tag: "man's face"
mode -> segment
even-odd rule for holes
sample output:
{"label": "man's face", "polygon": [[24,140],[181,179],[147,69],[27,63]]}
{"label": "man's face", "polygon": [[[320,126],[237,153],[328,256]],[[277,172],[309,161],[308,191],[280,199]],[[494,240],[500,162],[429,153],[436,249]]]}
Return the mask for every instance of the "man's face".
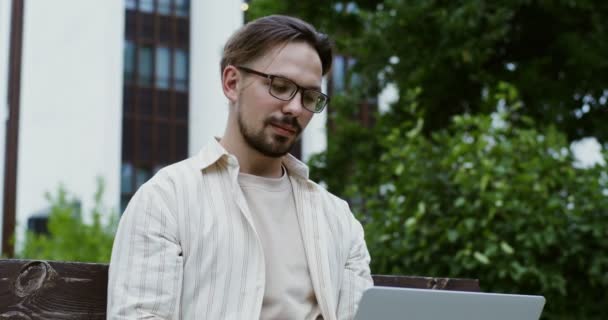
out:
{"label": "man's face", "polygon": [[[280,157],[286,154],[295,143],[314,114],[302,107],[300,90],[290,101],[282,101],[269,94],[270,79],[240,71],[243,78],[238,100],[235,105],[239,130],[247,144],[252,148],[269,157]],[[248,65],[247,67],[267,74],[280,76],[291,80],[302,87],[320,89],[322,77],[322,68],[320,59],[317,53],[310,45],[300,42],[295,42],[276,48],[263,57]]]}

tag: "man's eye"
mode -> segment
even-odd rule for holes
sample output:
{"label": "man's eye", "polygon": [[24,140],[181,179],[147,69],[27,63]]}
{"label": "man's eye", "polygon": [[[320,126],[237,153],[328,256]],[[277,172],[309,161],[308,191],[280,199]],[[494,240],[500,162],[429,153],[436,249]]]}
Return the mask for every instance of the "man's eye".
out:
{"label": "man's eye", "polygon": [[304,103],[312,105],[322,104],[323,102],[323,96],[320,94],[316,92],[306,92],[306,93],[304,96]]}
{"label": "man's eye", "polygon": [[286,80],[279,78],[274,78],[272,82],[272,86],[271,88],[273,92],[274,93],[278,95],[289,95],[295,89],[294,84]]}
{"label": "man's eye", "polygon": [[313,94],[307,93],[309,94],[304,94],[303,98],[304,104],[308,105],[312,105],[317,103],[317,96],[314,94]]}
{"label": "man's eye", "polygon": [[284,92],[288,91],[288,86],[280,84],[273,84],[273,90],[275,90],[277,92]]}

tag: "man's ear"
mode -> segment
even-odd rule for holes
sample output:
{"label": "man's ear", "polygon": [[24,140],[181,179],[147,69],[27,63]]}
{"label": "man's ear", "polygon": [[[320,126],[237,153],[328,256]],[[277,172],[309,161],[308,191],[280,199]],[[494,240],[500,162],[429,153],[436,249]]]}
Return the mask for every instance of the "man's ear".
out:
{"label": "man's ear", "polygon": [[234,104],[238,98],[238,87],[240,74],[237,68],[231,65],[227,65],[229,66],[225,67],[222,73],[222,88],[225,95],[231,103],[229,104]]}

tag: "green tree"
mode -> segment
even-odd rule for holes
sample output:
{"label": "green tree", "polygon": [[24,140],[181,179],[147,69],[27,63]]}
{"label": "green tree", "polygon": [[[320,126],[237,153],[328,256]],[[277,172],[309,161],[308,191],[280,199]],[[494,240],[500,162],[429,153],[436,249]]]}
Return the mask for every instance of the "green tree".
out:
{"label": "green tree", "polygon": [[424,120],[417,116],[416,90],[409,92],[410,105],[398,111],[410,113],[413,120],[399,122],[392,112],[380,116],[378,126],[367,129],[336,126],[341,145],[329,147],[344,150],[343,158],[326,158],[327,154],[318,156],[312,163],[316,177],[352,200],[353,210],[364,223],[374,273],[478,278],[484,291],[514,293],[543,294],[548,300],[544,315],[545,319],[603,319],[602,305],[596,302],[608,299],[605,291],[608,281],[608,176],[605,166],[597,165],[591,168],[577,168],[566,137],[554,127],[538,129],[532,118],[519,115],[517,111],[523,107],[515,88],[502,82],[483,100],[487,108],[499,106],[493,114],[463,115],[454,116],[448,128],[434,131],[431,137],[423,134]]}
{"label": "green tree", "polygon": [[[488,112],[482,101],[484,92],[502,81],[507,81],[516,87],[524,104],[518,112],[531,117],[540,125],[554,125],[566,134],[571,141],[580,137],[593,136],[604,142],[608,141],[607,111],[608,89],[608,19],[608,3],[601,0],[566,0],[548,1],[532,0],[486,1],[389,0],[379,1],[295,1],[253,0],[251,4],[251,18],[273,13],[283,13],[299,16],[312,22],[337,39],[338,51],[358,58],[357,71],[366,78],[370,95],[390,81],[403,91],[419,87],[423,89],[419,96],[421,110],[424,116],[426,133],[446,127],[454,114]],[[351,8],[348,4],[356,4],[356,11]]]}
{"label": "green tree", "polygon": [[94,205],[91,212],[92,223],[88,224],[83,221],[78,200],[68,194],[62,186],[55,194],[46,194],[50,204],[50,212],[48,222],[48,234],[38,234],[28,231],[26,235],[24,247],[18,256],[24,259],[39,259],[69,261],[94,262],[109,263],[112,245],[118,221],[118,215],[113,212],[107,215],[103,214],[104,207],[101,200],[104,192],[103,182],[98,179],[98,186],[94,198]]}
{"label": "green tree", "polygon": [[[488,1],[387,0],[381,1],[295,1],[253,0],[250,7],[265,3],[250,14],[251,18],[278,12],[302,17],[336,38],[338,50],[358,59],[353,71],[363,80],[345,94],[332,97],[330,118],[333,123],[327,150],[310,160],[312,179],[324,181],[331,191],[350,200],[353,210],[364,223],[374,273],[480,278],[483,291],[541,294],[547,297],[544,319],[603,319],[602,305],[596,302],[607,300],[608,263],[608,175],[605,164],[583,169],[573,166],[573,156],[569,148],[570,140],[593,135],[604,143],[608,141],[606,102],[608,97],[608,64],[603,58],[608,52],[606,37],[608,4],[602,1],[542,1],[538,0]],[[394,83],[401,95],[387,113],[377,115],[376,126],[366,128],[355,122],[357,105],[388,83]],[[346,8],[347,3],[359,4],[356,10]]]}

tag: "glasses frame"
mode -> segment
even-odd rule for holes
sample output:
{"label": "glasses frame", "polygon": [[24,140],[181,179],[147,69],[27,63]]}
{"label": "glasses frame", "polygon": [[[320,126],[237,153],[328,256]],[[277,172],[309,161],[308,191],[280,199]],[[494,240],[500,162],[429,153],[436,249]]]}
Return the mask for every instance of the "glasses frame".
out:
{"label": "glasses frame", "polygon": [[[330,101],[330,97],[318,90],[306,88],[302,87],[292,80],[282,76],[268,74],[258,71],[242,66],[236,66],[236,68],[245,72],[251,74],[266,78],[270,80],[270,85],[268,89],[268,93],[273,97],[279,100],[284,101],[291,101],[300,90],[302,93],[300,96],[301,100],[301,104],[304,109],[313,113],[320,113],[326,108]],[[272,82],[277,78],[286,81],[295,85],[296,89],[290,96],[287,100],[276,96],[271,92]],[[326,98],[325,103],[321,109],[317,111],[315,110],[311,110],[305,106],[304,101],[304,92],[311,91],[317,93]]]}

